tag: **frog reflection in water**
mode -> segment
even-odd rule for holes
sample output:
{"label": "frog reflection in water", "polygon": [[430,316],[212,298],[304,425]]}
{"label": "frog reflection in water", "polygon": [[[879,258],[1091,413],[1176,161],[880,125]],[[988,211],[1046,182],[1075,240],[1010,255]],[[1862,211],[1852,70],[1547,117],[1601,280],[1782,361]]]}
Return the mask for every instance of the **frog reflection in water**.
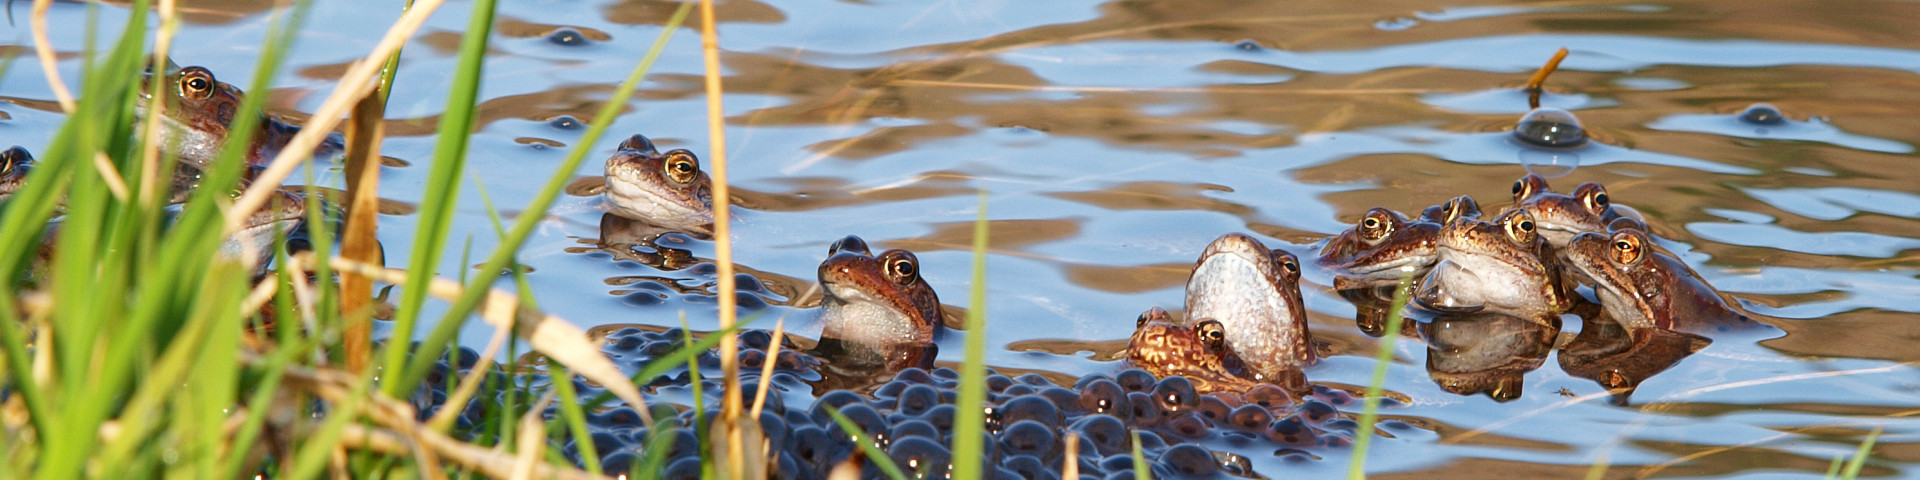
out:
{"label": "frog reflection in water", "polygon": [[1524,375],[1542,366],[1546,357],[1552,350],[1560,328],[1560,318],[1554,315],[1532,318],[1522,318],[1502,314],[1480,313],[1466,316],[1444,316],[1428,322],[1416,322],[1419,332],[1428,344],[1427,368],[1433,381],[1443,389],[1459,395],[1485,394],[1495,400],[1505,402],[1522,396]]}
{"label": "frog reflection in water", "polygon": [[1712,343],[1709,338],[1689,333],[1660,329],[1630,329],[1603,314],[1583,315],[1584,329],[1562,348],[1558,355],[1560,367],[1571,376],[1592,380],[1613,393],[1610,401],[1616,405],[1626,405],[1631,395],[1642,382],[1676,365],[1685,358],[1703,349]]}
{"label": "frog reflection in water", "polygon": [[1224,329],[1225,344],[1244,360],[1253,379],[1285,384],[1301,382],[1300,369],[1315,362],[1317,357],[1312,345],[1298,283],[1300,273],[1297,260],[1292,254],[1271,250],[1251,237],[1230,232],[1214,240],[1203,252],[1187,284],[1185,306],[1187,318],[1216,320]]}
{"label": "frog reflection in water", "polygon": [[1129,340],[1125,356],[1128,368],[1140,368],[1159,378],[1182,376],[1189,380],[1196,391],[1203,393],[1227,391],[1243,392],[1261,383],[1243,376],[1245,365],[1227,344],[1224,326],[1216,320],[1202,319],[1185,324],[1175,323],[1165,310],[1155,307],[1139,315],[1135,332]]}
{"label": "frog reflection in water", "polygon": [[1437,243],[1440,261],[1418,286],[1415,298],[1428,307],[1447,313],[1470,313],[1484,310],[1527,318],[1549,315],[1564,311],[1572,305],[1560,281],[1559,264],[1537,233],[1532,216],[1526,210],[1511,210],[1492,223],[1475,220],[1457,220],[1442,230]]}
{"label": "frog reflection in water", "polygon": [[909,251],[894,249],[872,255],[863,239],[850,235],[834,243],[829,250],[829,256],[817,269],[824,296],[821,305],[823,328],[814,355],[826,361],[829,372],[822,373],[834,383],[823,388],[829,389],[876,383],[907,367],[930,369],[937,350],[933,343],[934,337],[943,324],[940,300],[920,274],[918,259]]}
{"label": "frog reflection in water", "polygon": [[605,162],[606,187],[605,192],[607,209],[611,214],[657,226],[670,231],[679,231],[704,239],[712,237],[714,225],[712,206],[711,180],[699,167],[699,159],[690,151],[677,149],[661,154],[647,137],[635,134],[621,143],[616,153]]}
{"label": "frog reflection in water", "polygon": [[[196,66],[175,69],[170,61],[168,72],[159,78],[165,82],[159,90],[166,102],[162,118],[161,139],[181,160],[197,168],[205,168],[217,158],[230,133],[230,129],[237,116],[243,92],[232,85],[218,81],[208,69]],[[258,167],[275,157],[302,128],[263,113],[245,157],[249,164]],[[336,133],[330,135],[315,148],[313,155],[325,157],[343,148],[343,137]],[[151,101],[149,88],[141,88],[136,111],[143,118],[149,110]],[[144,79],[150,83],[157,78],[149,71]]]}

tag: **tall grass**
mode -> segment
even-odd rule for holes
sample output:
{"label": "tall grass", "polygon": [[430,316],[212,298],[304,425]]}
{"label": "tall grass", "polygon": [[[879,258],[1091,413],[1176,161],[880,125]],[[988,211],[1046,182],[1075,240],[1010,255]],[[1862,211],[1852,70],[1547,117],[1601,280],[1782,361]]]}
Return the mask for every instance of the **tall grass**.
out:
{"label": "tall grass", "polygon": [[1347,476],[1350,480],[1365,479],[1365,460],[1370,449],[1387,371],[1394,357],[1394,344],[1399,335],[1403,321],[1403,313],[1409,302],[1413,278],[1410,273],[1401,279],[1395,289],[1395,294],[1388,312],[1388,316],[1384,330],[1387,334],[1380,338],[1371,379],[1366,390],[1363,411],[1358,423],[1355,441]]}

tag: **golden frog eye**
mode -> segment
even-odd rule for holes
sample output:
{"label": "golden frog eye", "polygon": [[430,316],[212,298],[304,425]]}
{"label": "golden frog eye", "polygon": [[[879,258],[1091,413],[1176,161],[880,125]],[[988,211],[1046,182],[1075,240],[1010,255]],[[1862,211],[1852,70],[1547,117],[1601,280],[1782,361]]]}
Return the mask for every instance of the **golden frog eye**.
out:
{"label": "golden frog eye", "polygon": [[1224,326],[1220,322],[1210,319],[1199,321],[1195,328],[1198,336],[1212,352],[1218,353],[1224,350],[1225,343]]}
{"label": "golden frog eye", "polygon": [[1548,187],[1545,180],[1537,175],[1530,174],[1523,177],[1515,182],[1512,189],[1513,201],[1517,204],[1542,192],[1546,191]]}
{"label": "golden frog eye", "polygon": [[1391,214],[1384,209],[1376,208],[1369,211],[1359,224],[1362,237],[1369,242],[1383,239],[1392,234],[1395,227]]}
{"label": "golden frog eye", "polygon": [[1536,233],[1534,220],[1532,215],[1523,210],[1516,210],[1508,216],[1503,224],[1508,236],[1516,242],[1524,244],[1534,241]]}
{"label": "golden frog eye", "polygon": [[1631,265],[1637,263],[1644,255],[1643,245],[1640,238],[1631,231],[1616,232],[1612,237],[1612,257],[1618,263]]}
{"label": "golden frog eye", "polygon": [[1297,281],[1300,274],[1300,269],[1297,258],[1290,253],[1279,251],[1274,251],[1273,257],[1280,268],[1284,276],[1291,281]]}
{"label": "golden frog eye", "polygon": [[668,153],[667,158],[663,165],[664,173],[675,182],[681,184],[691,183],[699,172],[697,159],[692,153],[681,150],[676,150]]}
{"label": "golden frog eye", "polygon": [[1478,211],[1477,203],[1469,196],[1463,195],[1450,200],[1444,205],[1445,217],[1441,225],[1450,224],[1456,220],[1464,217],[1470,209],[1476,212]]}
{"label": "golden frog eye", "polygon": [[210,97],[214,86],[214,79],[211,73],[200,67],[189,67],[182,71],[179,85],[181,97],[202,100]]}
{"label": "golden frog eye", "polygon": [[1589,211],[1597,213],[1606,210],[1610,205],[1610,200],[1603,186],[1597,183],[1588,182],[1581,185],[1576,189],[1575,195]]}
{"label": "golden frog eye", "polygon": [[914,255],[909,252],[897,250],[888,253],[882,257],[886,275],[897,284],[904,285],[909,285],[917,280],[917,260]]}

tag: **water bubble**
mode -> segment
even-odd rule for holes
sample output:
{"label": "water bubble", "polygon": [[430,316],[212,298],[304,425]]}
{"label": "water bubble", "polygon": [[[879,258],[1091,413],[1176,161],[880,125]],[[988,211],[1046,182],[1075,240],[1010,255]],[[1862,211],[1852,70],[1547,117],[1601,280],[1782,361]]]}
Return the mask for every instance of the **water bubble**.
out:
{"label": "water bubble", "polygon": [[1764,102],[1753,104],[1740,113],[1739,118],[1748,123],[1758,125],[1779,125],[1785,123],[1785,117],[1777,107]]}
{"label": "water bubble", "polygon": [[1545,107],[1534,110],[1522,117],[1513,133],[1516,139],[1531,145],[1552,148],[1567,148],[1581,146],[1588,141],[1580,122],[1573,114],[1563,109]]}
{"label": "water bubble", "polygon": [[1520,163],[1528,172],[1544,178],[1557,178],[1562,177],[1570,173],[1580,165],[1580,155],[1567,151],[1550,151],[1534,149],[1520,150],[1517,155]]}

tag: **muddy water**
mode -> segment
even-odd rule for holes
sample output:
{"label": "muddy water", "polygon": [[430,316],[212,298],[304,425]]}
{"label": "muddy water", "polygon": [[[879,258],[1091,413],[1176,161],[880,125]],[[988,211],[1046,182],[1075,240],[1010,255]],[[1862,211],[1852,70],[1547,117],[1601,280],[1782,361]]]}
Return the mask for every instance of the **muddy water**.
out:
{"label": "muddy water", "polygon": [[[909,248],[954,312],[965,303],[976,190],[987,191],[993,235],[987,280],[990,364],[1074,376],[1117,369],[1105,359],[1142,309],[1181,306],[1181,283],[1204,244],[1224,232],[1244,232],[1304,257],[1372,206],[1411,211],[1463,193],[1502,206],[1512,180],[1532,170],[1548,175],[1560,192],[1587,180],[1605,183],[1615,203],[1634,207],[1692,268],[1776,331],[1650,342],[1628,373],[1665,368],[1626,399],[1611,397],[1574,356],[1591,326],[1570,317],[1557,337],[1564,347],[1519,376],[1513,400],[1449,393],[1427,369],[1434,351],[1488,334],[1484,325],[1409,328],[1385,385],[1411,402],[1385,412],[1397,421],[1367,465],[1379,477],[1574,477],[1605,461],[1609,476],[1814,477],[1878,425],[1887,429],[1865,476],[1918,476],[1920,322],[1920,169],[1912,168],[1920,107],[1920,5],[1900,2],[1551,2],[1447,6],[1394,2],[843,2],[815,1],[723,2],[719,5],[732,181],[747,208],[735,209],[735,259],[767,287],[748,302],[765,326],[782,317],[805,335],[820,329],[807,310],[815,268],[834,239],[857,233],[879,248]],[[502,4],[452,250],[490,251],[496,241],[475,183],[513,219],[584,131],[557,117],[589,118],[659,31],[675,5],[658,1],[510,0]],[[710,241],[672,239],[690,252],[663,263],[648,250],[604,249],[599,199],[568,195],[548,216],[521,256],[542,306],[581,325],[636,323],[714,328]],[[386,154],[415,163],[383,172],[383,197],[402,202],[418,200],[467,5],[455,2],[407,46],[392,105]],[[577,176],[597,176],[601,157],[629,133],[645,133],[662,147],[708,152],[697,37],[679,31],[642,89]],[[398,12],[386,2],[322,2],[272,93],[276,110],[296,114],[313,110],[348,62],[366,51]],[[260,2],[186,2],[192,9],[172,58],[244,85],[273,5]],[[1307,374],[1319,383],[1362,386],[1372,372],[1377,338],[1356,326],[1354,304],[1332,292],[1327,272],[1308,271],[1305,295],[1315,335],[1330,354]],[[1578,114],[1595,142],[1573,151],[1529,150],[1505,134],[1529,105],[1517,87],[1562,45],[1572,51],[1540,101]],[[62,118],[34,101],[53,98],[36,64],[16,61],[1,80],[4,141],[39,149]],[[1328,476],[1345,470],[1350,449],[1315,450],[1316,461],[1279,460],[1268,447],[1214,445],[1250,456],[1262,474]],[[61,73],[77,79],[88,6],[61,3],[52,8]],[[416,218],[400,214],[380,219],[390,263],[404,265]],[[1737,113],[1757,101],[1779,106],[1788,122],[1764,127],[1740,122]],[[548,39],[561,26],[581,32],[577,46]],[[323,164],[314,181],[338,187],[340,174]],[[12,45],[26,45],[25,21],[6,28]],[[960,337],[948,335],[942,360],[956,359]],[[120,22],[122,7],[101,6],[100,19]],[[465,340],[478,346],[489,332],[473,327]],[[467,268],[450,257],[440,274]]]}

